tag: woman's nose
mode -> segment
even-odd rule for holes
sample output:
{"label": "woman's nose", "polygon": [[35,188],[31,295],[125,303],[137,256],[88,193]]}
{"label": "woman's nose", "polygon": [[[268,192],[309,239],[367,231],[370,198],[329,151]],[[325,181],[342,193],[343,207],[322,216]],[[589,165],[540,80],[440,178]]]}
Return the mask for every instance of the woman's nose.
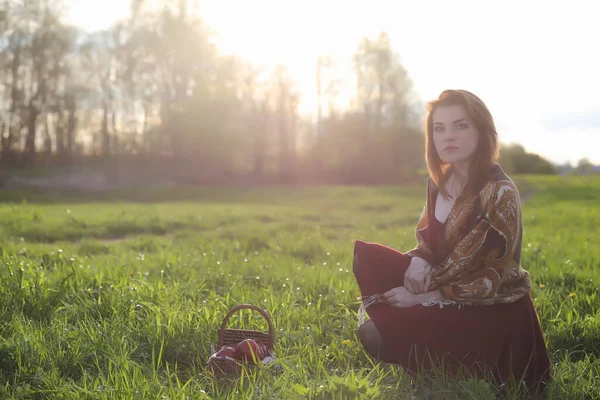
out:
{"label": "woman's nose", "polygon": [[452,132],[448,132],[448,133],[445,138],[445,141],[450,142],[455,140],[456,138],[454,133]]}

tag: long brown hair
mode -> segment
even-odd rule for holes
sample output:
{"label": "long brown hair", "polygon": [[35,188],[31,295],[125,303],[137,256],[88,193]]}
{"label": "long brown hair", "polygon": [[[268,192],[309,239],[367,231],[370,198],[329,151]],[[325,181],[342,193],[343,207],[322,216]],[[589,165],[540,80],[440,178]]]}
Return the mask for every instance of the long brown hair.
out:
{"label": "long brown hair", "polygon": [[442,161],[437,152],[433,139],[433,114],[437,107],[444,106],[459,105],[464,108],[470,121],[474,124],[479,134],[477,147],[469,166],[468,182],[465,187],[466,193],[473,193],[478,190],[485,180],[488,173],[498,160],[499,154],[499,147],[496,128],[493,118],[488,108],[479,97],[465,90],[444,90],[437,99],[427,103],[426,109],[427,113],[426,124],[426,159],[428,170],[433,181],[438,187],[443,197],[447,199],[449,195],[445,187],[447,181],[450,175],[450,165]]}

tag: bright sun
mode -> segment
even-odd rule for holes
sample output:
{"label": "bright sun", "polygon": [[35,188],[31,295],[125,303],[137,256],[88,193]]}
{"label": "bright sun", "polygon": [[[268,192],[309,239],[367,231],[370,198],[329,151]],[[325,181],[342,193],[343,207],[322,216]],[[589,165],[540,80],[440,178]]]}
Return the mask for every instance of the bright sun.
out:
{"label": "bright sun", "polygon": [[[357,30],[355,12],[349,20],[335,17],[343,7],[349,4],[334,0],[320,3],[314,0],[294,3],[271,0],[256,0],[249,2],[234,0],[202,0],[199,5],[202,18],[217,34],[215,41],[222,53],[227,54],[233,53],[255,65],[270,69],[279,64],[285,65],[293,76],[295,89],[301,93],[300,113],[315,114],[317,106],[316,71],[317,57],[326,55],[335,61],[324,74],[334,77],[342,82],[335,103],[337,107],[346,107],[354,91],[353,74],[351,59],[363,35],[376,36],[379,32],[374,21],[362,23]],[[129,13],[129,0],[104,0],[100,2],[88,0],[67,0],[68,10],[67,21],[76,24],[88,31],[104,29],[117,19],[126,18]],[[145,0],[148,5],[156,4],[156,0]]]}
{"label": "bright sun", "polygon": [[105,29],[109,27],[114,21],[126,17],[129,12],[129,0],[104,0],[100,1],[84,0],[66,0],[66,21],[76,25],[89,32]]}

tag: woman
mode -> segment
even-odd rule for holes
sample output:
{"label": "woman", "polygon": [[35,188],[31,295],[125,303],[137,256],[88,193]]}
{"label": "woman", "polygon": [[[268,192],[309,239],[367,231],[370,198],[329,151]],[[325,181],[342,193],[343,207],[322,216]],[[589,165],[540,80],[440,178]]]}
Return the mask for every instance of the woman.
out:
{"label": "woman", "polygon": [[426,373],[444,368],[444,373],[451,376],[463,372],[482,378],[491,375],[499,385],[514,379],[536,393],[544,392],[551,373],[548,353],[530,294],[529,273],[520,266],[522,234],[521,206],[517,188],[497,163],[499,148],[494,121],[485,104],[476,96],[464,90],[446,90],[434,101],[429,104],[426,126],[426,159],[430,175],[427,184],[425,205],[416,229],[417,246],[404,254],[380,244],[357,240],[354,249],[354,272],[370,319],[359,327],[358,335],[369,355],[386,362],[401,364],[412,373]]}

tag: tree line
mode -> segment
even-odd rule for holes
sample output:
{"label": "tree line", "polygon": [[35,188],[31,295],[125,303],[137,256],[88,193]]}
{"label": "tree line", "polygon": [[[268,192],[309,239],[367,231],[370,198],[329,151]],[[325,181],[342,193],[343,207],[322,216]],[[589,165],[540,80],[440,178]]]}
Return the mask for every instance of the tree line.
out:
{"label": "tree line", "polygon": [[0,78],[5,85],[0,86],[0,161],[5,168],[20,168],[41,165],[80,165],[91,160],[105,166],[114,165],[115,160],[127,160],[127,165],[143,165],[147,171],[171,171],[173,176],[186,175],[192,180],[224,180],[241,177],[255,181],[399,182],[411,179],[423,170],[422,104],[414,92],[410,78],[385,33],[358,43],[353,57],[355,88],[350,106],[342,109],[336,102],[341,83],[332,72],[332,62],[325,56],[315,60],[315,90],[318,102],[314,118],[298,112],[301,96],[288,69],[281,65],[268,69],[253,65],[234,56],[220,54],[206,25],[191,2],[183,0],[162,0],[150,7],[144,0],[131,0],[131,16],[116,22],[108,29],[89,33],[63,22],[60,0],[0,0]]}

